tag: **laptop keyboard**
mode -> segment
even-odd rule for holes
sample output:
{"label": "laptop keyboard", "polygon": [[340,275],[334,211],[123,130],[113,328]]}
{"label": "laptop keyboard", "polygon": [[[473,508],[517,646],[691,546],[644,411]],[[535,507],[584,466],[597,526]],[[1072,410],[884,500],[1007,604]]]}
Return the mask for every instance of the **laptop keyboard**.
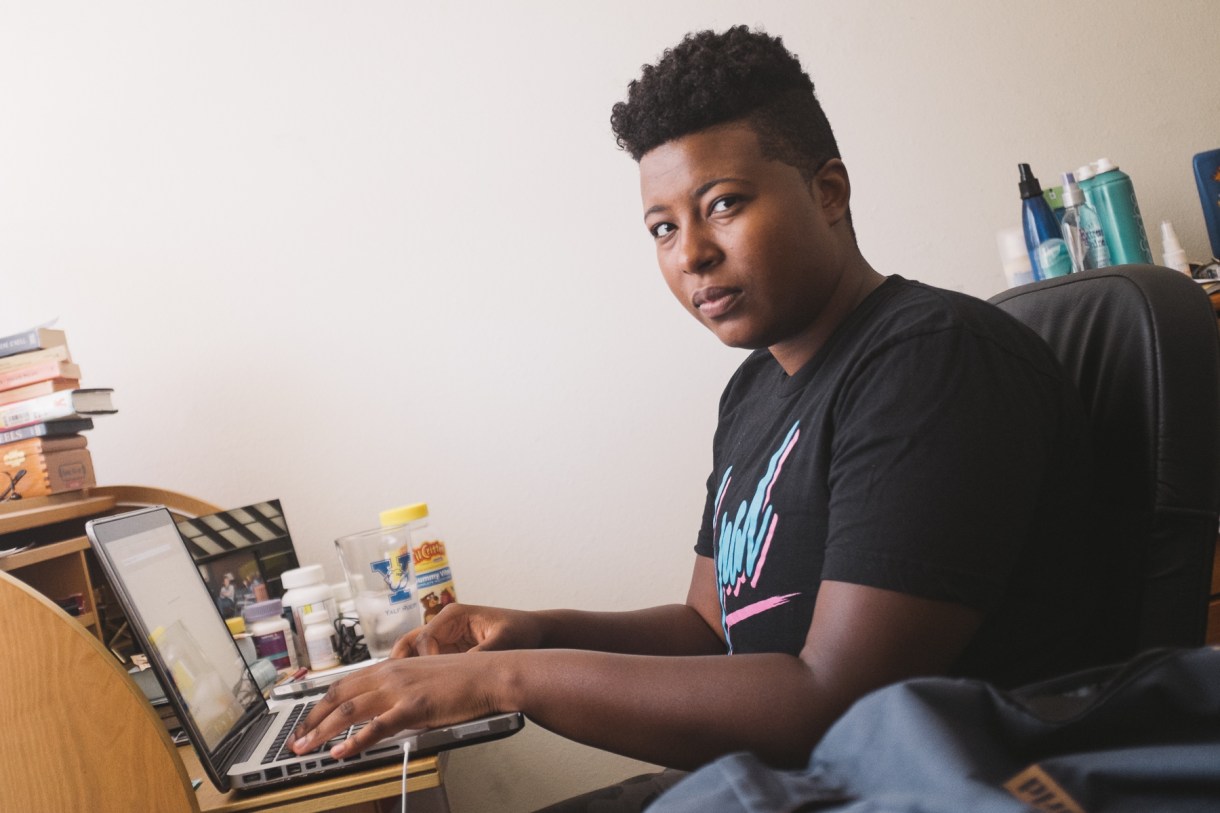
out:
{"label": "laptop keyboard", "polygon": [[[267,753],[261,761],[262,765],[306,755],[298,755],[289,748],[287,742],[292,732],[301,720],[305,718],[314,707],[317,701],[306,702],[295,705],[288,714],[283,725],[269,748]],[[329,740],[310,753],[317,753],[329,750],[365,727],[366,722],[362,722],[341,731]]]}

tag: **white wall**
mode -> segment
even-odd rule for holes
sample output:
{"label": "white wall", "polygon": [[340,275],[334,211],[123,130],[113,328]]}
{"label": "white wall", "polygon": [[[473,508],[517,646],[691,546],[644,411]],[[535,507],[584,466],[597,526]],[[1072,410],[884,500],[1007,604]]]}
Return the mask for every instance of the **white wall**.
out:
{"label": "white wall", "polygon": [[[993,232],[1018,222],[1017,161],[1030,162],[1043,181],[1105,154],[1133,176],[1147,223],[1172,219],[1192,260],[1209,254],[1189,161],[1193,153],[1220,146],[1220,72],[1214,68],[1215,2],[960,3],[616,2],[612,3],[20,2],[0,4],[0,335],[58,316],[90,386],[115,386],[121,413],[101,420],[89,439],[100,482],[163,485],[228,505],[281,497],[302,559],[321,562],[339,580],[333,538],[375,524],[379,509],[425,499],[446,530],[463,600],[523,607],[623,608],[680,600],[685,593],[719,391],[741,354],[721,347],[672,301],[657,273],[640,213],[635,164],[613,146],[607,115],[641,65],[689,30],[747,22],[781,35],[814,76],[854,180],[854,216],[863,251],[877,268],[986,297],[1003,287]],[[454,755],[449,782],[456,811],[524,810],[625,775],[642,767],[564,742],[535,727],[515,740]]]}

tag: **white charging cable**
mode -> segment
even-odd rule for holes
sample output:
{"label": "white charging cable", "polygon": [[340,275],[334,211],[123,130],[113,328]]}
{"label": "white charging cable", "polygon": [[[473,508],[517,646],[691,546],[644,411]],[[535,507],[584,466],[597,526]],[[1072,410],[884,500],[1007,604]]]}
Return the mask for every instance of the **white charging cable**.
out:
{"label": "white charging cable", "polygon": [[410,756],[410,748],[409,741],[403,741],[403,748],[402,780],[401,787],[401,813],[407,813],[407,790],[408,764]]}

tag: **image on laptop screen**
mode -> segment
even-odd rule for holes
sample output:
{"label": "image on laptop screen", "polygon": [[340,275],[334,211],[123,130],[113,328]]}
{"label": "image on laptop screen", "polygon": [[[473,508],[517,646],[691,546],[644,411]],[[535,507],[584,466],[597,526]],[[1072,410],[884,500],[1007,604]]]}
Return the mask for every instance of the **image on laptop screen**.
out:
{"label": "image on laptop screen", "polygon": [[106,542],[108,550],[124,576],[124,584],[140,614],[151,641],[186,704],[188,712],[211,752],[216,749],[252,706],[262,705],[261,697],[227,628],[218,622],[216,610],[204,585],[194,573],[194,566],[172,522],[156,524],[144,531]]}

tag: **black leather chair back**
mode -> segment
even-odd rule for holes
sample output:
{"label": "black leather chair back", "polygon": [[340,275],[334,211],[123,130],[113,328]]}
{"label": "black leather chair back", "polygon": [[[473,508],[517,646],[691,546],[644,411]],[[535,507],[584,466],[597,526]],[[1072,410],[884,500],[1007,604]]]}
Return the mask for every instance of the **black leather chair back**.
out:
{"label": "black leather chair back", "polygon": [[1114,607],[1109,615],[1126,654],[1156,646],[1195,646],[1203,643],[1220,499],[1220,333],[1211,303],[1198,284],[1180,273],[1153,266],[1134,265],[1095,270],[1016,287],[990,299],[1042,335],[1079,386],[1091,423],[1099,489],[1100,525],[1113,544],[1113,559],[1098,566],[1110,574]]}

